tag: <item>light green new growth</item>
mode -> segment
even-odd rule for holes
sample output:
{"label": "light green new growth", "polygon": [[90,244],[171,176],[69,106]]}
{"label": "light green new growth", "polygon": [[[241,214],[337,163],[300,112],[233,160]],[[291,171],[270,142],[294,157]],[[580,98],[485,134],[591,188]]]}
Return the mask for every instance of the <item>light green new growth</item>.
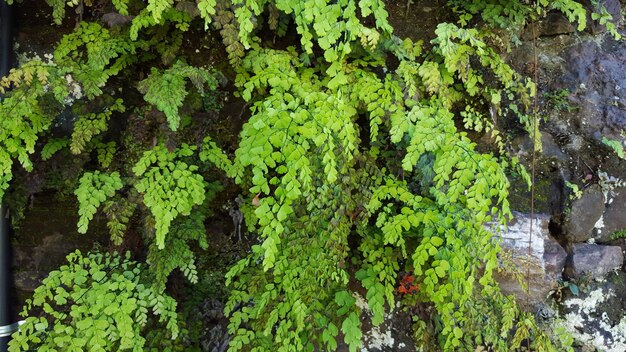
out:
{"label": "light green new growth", "polygon": [[156,234],[156,244],[159,249],[163,249],[165,245],[165,238],[170,228],[171,222],[180,215],[189,217],[193,206],[202,204],[205,199],[205,189],[206,183],[201,175],[197,173],[198,166],[187,164],[179,159],[192,156],[196,147],[184,144],[180,148],[173,152],[168,151],[164,146],[158,145],[151,150],[145,152],[142,158],[133,167],[134,176],[141,177],[134,187],[143,195],[143,202],[150,210],[155,220]]}
{"label": "light green new growth", "polygon": [[115,154],[116,148],[116,141],[111,141],[106,143],[98,143],[96,147],[97,153],[97,158],[99,163],[102,168],[106,168],[109,167],[112,161]]}
{"label": "light green new growth", "polygon": [[609,147],[622,159],[626,159],[626,155],[624,152],[624,148],[621,142],[617,140],[613,140],[605,137],[602,137],[602,142]]}
{"label": "light green new growth", "polygon": [[[125,110],[122,99],[116,99],[112,105],[104,108],[102,112],[98,113],[90,113],[86,115],[79,116],[75,123],[71,138],[70,149],[73,154],[79,154],[85,151],[87,144],[92,141],[93,138],[108,129],[108,122],[114,112],[124,112]],[[102,159],[106,164],[107,158]]]}
{"label": "light green new growth", "polygon": [[143,350],[147,342],[145,338],[145,329],[156,325],[163,325],[173,340],[179,334],[175,300],[161,292],[157,292],[144,283],[145,279],[144,266],[131,260],[129,254],[123,257],[116,253],[90,253],[84,257],[79,250],[67,256],[67,264],[49,274],[27,302],[22,314],[25,318],[25,322],[9,341],[9,351],[13,352],[30,350],[45,351],[102,351]]}
{"label": "light green new growth", "polygon": [[[344,342],[352,352],[362,349],[361,311],[356,302],[355,287],[361,286],[375,326],[383,323],[386,311],[400,299],[405,306],[430,306],[431,320],[413,316],[417,347],[426,350],[456,350],[480,346],[499,351],[515,350],[527,341],[533,350],[554,351],[564,346],[552,344],[530,315],[522,313],[512,299],[501,294],[492,273],[499,268],[499,247],[486,223],[504,223],[509,216],[507,173],[514,171],[529,182],[530,178],[517,159],[508,156],[500,118],[515,117],[540,147],[539,127],[528,112],[536,86],[513,70],[490,44],[498,28],[520,27],[552,10],[560,10],[582,30],[587,17],[581,4],[572,0],[507,1],[497,0],[448,1],[458,15],[458,22],[438,24],[430,44],[395,37],[382,0],[200,0],[196,2],[111,0],[119,14],[133,16],[129,23],[109,28],[84,20],[58,42],[52,61],[30,60],[1,80],[0,121],[0,198],[9,186],[15,159],[27,170],[33,169],[29,158],[43,136],[42,158],[47,159],[69,144],[72,153],[96,158],[102,171],[85,171],[75,192],[79,202],[78,232],[84,233],[101,205],[114,243],[120,246],[133,219],[142,219],[148,267],[114,255],[69,255],[70,264],[50,274],[28,308],[43,308],[46,318],[31,318],[10,345],[12,351],[33,349],[108,350],[166,348],[178,334],[174,301],[163,293],[171,273],[178,268],[191,283],[199,281],[194,248],[207,249],[205,224],[214,190],[210,173],[216,166],[243,189],[241,208],[249,232],[260,240],[225,276],[230,295],[224,310],[229,317],[230,350],[289,351],[335,350]],[[201,98],[218,88],[217,72],[188,64],[185,50],[202,24],[218,30],[236,75],[235,86],[251,114],[242,127],[232,160],[204,131],[196,129]],[[50,129],[57,116],[70,112],[76,116],[71,140],[51,139]],[[396,293],[399,271],[411,272],[420,291],[407,297]],[[66,6],[79,7],[79,1],[48,0],[56,23],[64,21]],[[295,46],[268,45],[267,29],[279,37],[296,28]],[[488,135],[494,144],[493,152],[479,152],[467,131]],[[163,342],[150,345],[142,331],[160,325],[149,319],[148,308],[167,326],[151,330]],[[119,139],[108,131],[111,118],[129,122],[128,134]],[[491,28],[470,26],[479,18]],[[136,89],[144,96],[142,101],[127,92]],[[80,6],[95,6],[95,1],[83,1]],[[60,312],[60,307],[69,307],[69,315]],[[604,141],[619,153],[615,143]]]}
{"label": "light green new growth", "polygon": [[200,94],[204,94],[206,85],[210,91],[217,88],[217,81],[213,75],[209,70],[190,66],[181,61],[177,61],[172,67],[162,72],[153,67],[149,77],[139,83],[138,88],[144,95],[144,99],[155,106],[159,110],[165,114],[170,127],[174,132],[178,129],[180,122],[179,110],[188,92],[186,88],[186,79],[190,80],[196,89]]}
{"label": "light green new growth", "polygon": [[66,147],[70,144],[70,140],[67,138],[58,138],[56,139],[52,139],[47,142],[42,149],[41,154],[42,160],[47,160],[51,158],[54,154]]}
{"label": "light green new growth", "polygon": [[84,173],[79,182],[79,186],[75,191],[79,204],[79,220],[77,225],[79,233],[86,233],[90,222],[97,211],[98,207],[102,204],[109,198],[113,197],[117,191],[123,187],[122,181],[118,172],[113,172],[110,174],[102,173],[98,171]]}

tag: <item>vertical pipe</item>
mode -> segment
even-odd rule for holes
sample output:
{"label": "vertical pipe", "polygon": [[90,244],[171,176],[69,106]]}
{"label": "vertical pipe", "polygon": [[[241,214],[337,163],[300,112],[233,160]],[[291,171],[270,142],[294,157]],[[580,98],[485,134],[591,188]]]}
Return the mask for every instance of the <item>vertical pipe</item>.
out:
{"label": "vertical pipe", "polygon": [[12,232],[10,225],[10,220],[8,216],[8,209],[4,204],[0,206],[0,352],[5,352],[12,333],[16,331],[18,326],[15,308],[16,303],[15,300],[14,284],[11,267],[12,266],[11,245],[10,239]]}
{"label": "vertical pipe", "polygon": [[[0,206],[0,352],[6,352],[11,333],[17,330],[16,302],[15,298],[14,283],[12,272],[12,258],[11,237],[12,231],[7,207],[3,202]],[[11,8],[4,0],[0,0],[0,76],[7,75],[12,63],[12,41],[13,37],[12,28],[12,19]],[[0,118],[7,118],[4,116],[0,116]]]}
{"label": "vertical pipe", "polygon": [[0,3],[0,76],[5,76],[8,72],[12,65],[13,48],[12,47],[13,36],[12,29],[12,9],[6,2],[6,0],[2,0]]}

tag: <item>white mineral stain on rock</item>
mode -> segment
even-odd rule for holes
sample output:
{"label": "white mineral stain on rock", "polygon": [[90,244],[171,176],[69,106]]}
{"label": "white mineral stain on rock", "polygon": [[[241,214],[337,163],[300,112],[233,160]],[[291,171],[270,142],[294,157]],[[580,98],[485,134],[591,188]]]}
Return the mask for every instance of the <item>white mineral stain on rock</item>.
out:
{"label": "white mineral stain on rock", "polygon": [[[597,349],[599,351],[614,352],[618,352],[626,351],[626,317],[622,318],[619,324],[611,327],[607,312],[600,312],[601,319],[590,316],[592,314],[597,312],[598,305],[603,302],[608,298],[614,295],[613,291],[609,291],[605,294],[601,289],[597,289],[589,293],[588,297],[583,299],[579,298],[573,298],[569,299],[564,302],[565,306],[576,310],[565,315],[565,320],[559,323],[571,334],[573,338],[589,348],[590,347]],[[584,331],[583,328],[591,326],[592,321],[598,322],[597,327],[590,331]]]}
{"label": "white mineral stain on rock", "polygon": [[[379,327],[375,327],[370,330],[366,336],[364,336],[364,340],[367,341],[368,348],[380,350],[384,351],[394,347],[394,339],[391,335],[391,331],[388,330],[384,333],[381,332]],[[370,349],[363,348],[361,352],[366,352]]]}
{"label": "white mineral stain on rock", "polygon": [[597,229],[597,233],[599,234],[601,233],[601,229],[604,228],[604,215],[600,217],[595,224],[594,227],[595,228]]}

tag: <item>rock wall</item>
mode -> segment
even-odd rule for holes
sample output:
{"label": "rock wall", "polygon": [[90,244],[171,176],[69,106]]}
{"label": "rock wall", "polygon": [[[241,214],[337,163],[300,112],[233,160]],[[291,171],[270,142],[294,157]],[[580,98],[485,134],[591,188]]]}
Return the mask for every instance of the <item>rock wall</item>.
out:
{"label": "rock wall", "polygon": [[[537,49],[539,76],[538,84],[541,113],[546,119],[542,126],[543,153],[537,161],[537,207],[542,212],[533,218],[534,230],[529,236],[528,193],[521,188],[513,188],[511,196],[512,207],[518,210],[512,223],[500,234],[504,260],[508,260],[528,284],[529,294],[524,290],[514,272],[503,272],[498,275],[503,291],[515,295],[521,304],[535,312],[550,325],[565,327],[574,337],[578,348],[585,351],[625,351],[626,311],[626,274],[624,266],[625,239],[613,236],[626,228],[626,163],[601,141],[604,137],[626,145],[626,42],[614,40],[599,24],[591,21],[588,32],[578,33],[565,17],[555,13],[535,25],[535,31],[528,27],[521,37],[523,42],[508,55],[508,61],[522,73],[532,75],[535,45]],[[20,240],[16,245],[16,275],[19,288],[24,295],[33,290],[47,272],[60,264],[66,254],[76,248],[89,249],[75,230],[75,205],[68,201],[57,201],[49,195],[35,195],[33,205],[17,233]],[[417,1],[387,2],[391,21],[398,35],[428,41],[436,24],[451,18],[449,11],[442,11],[445,1]],[[366,330],[366,351],[410,350],[410,318],[390,313],[383,327]],[[221,302],[207,299],[200,318],[207,321],[207,337],[203,343],[206,351],[221,351],[225,349],[225,319],[221,313]],[[60,33],[52,33],[48,20],[37,20],[35,16],[21,16],[27,27],[19,31],[18,40],[26,51],[53,45]],[[529,165],[531,144],[526,136],[515,140],[513,152]],[[606,7],[620,25],[623,21],[624,3],[614,0],[601,0],[600,4]],[[36,12],[44,18],[49,10],[43,4]],[[577,184],[582,194],[577,195],[568,184]],[[528,267],[531,275],[525,277]],[[106,228],[101,235],[106,238]]]}
{"label": "rock wall", "polygon": [[[603,27],[591,20],[586,32],[577,34],[563,15],[552,14],[543,21],[527,28],[523,37],[524,43],[510,54],[509,61],[520,70],[531,74],[527,64],[534,61],[533,44],[537,47],[540,113],[547,118],[542,125],[544,151],[537,161],[537,200],[550,199],[541,210],[547,212],[536,219],[538,234],[533,233],[531,245],[533,253],[529,285],[531,306],[550,327],[562,326],[574,336],[576,349],[583,351],[625,351],[626,306],[623,299],[626,295],[624,260],[625,241],[619,234],[626,234],[626,162],[602,141],[610,138],[626,147],[626,44],[625,40],[615,40]],[[524,251],[506,238],[519,236],[520,229],[515,224],[502,234],[504,250],[523,255]],[[618,25],[623,25],[624,4],[616,0],[599,1],[614,17]],[[567,256],[563,263],[541,254],[541,249],[547,250],[546,243],[561,248]],[[521,303],[528,298],[510,279],[501,279],[503,289],[516,295]],[[518,153],[529,165],[531,150],[529,140],[520,138]],[[521,224],[528,221],[528,215],[516,214]],[[528,263],[514,262],[522,272]],[[527,193],[514,194],[512,199],[528,197]],[[511,204],[515,208],[527,210],[523,204]],[[529,234],[526,228],[525,235],[527,247]]]}

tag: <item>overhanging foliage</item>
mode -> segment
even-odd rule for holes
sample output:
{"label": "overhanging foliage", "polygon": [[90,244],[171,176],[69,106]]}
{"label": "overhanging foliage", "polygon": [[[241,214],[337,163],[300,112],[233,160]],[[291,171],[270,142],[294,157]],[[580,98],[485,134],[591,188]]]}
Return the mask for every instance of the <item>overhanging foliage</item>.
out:
{"label": "overhanging foliage", "polygon": [[[533,7],[522,2],[482,1],[449,1],[459,15],[458,23],[439,23],[429,44],[394,36],[383,1],[255,0],[201,0],[196,4],[167,0],[132,1],[118,0],[106,5],[111,11],[134,16],[129,22],[106,30],[98,21],[83,21],[56,46],[53,59],[27,61],[0,82],[6,97],[1,103],[2,129],[0,136],[0,191],[8,189],[15,158],[29,171],[32,167],[31,157],[45,140],[40,156],[46,160],[68,148],[72,154],[96,152],[99,165],[83,172],[77,192],[80,209],[79,232],[87,232],[88,224],[101,206],[106,215],[113,242],[120,245],[135,211],[145,216],[142,228],[148,252],[146,271],[152,295],[163,295],[170,272],[179,267],[192,284],[198,280],[193,242],[206,249],[204,222],[217,187],[210,173],[219,170],[242,187],[247,230],[260,238],[250,254],[233,266],[225,277],[231,293],[225,309],[230,318],[231,350],[335,350],[342,341],[354,352],[361,347],[361,313],[350,287],[362,286],[375,326],[383,322],[385,312],[401,298],[405,305],[426,305],[434,308],[433,322],[415,319],[416,342],[421,348],[450,350],[481,345],[501,351],[516,349],[527,338],[536,350],[559,350],[537,327],[530,316],[519,311],[511,297],[502,296],[491,274],[498,269],[498,243],[484,225],[489,221],[504,223],[509,215],[507,174],[515,172],[529,179],[516,158],[508,156],[498,122],[485,113],[490,107],[496,116],[514,116],[527,132],[538,137],[537,127],[527,112],[536,86],[510,68],[490,44],[490,31],[469,25],[477,13],[491,25],[518,24],[556,8],[584,28],[585,15],[580,4],[571,0],[541,1]],[[251,115],[242,128],[234,155],[227,155],[216,142],[218,136],[194,135],[194,115],[206,109],[201,102],[215,93],[221,78],[212,68],[191,66],[182,39],[198,35],[197,27],[219,30],[235,73],[237,93],[249,104]],[[127,138],[116,139],[108,132],[111,118],[130,119],[129,114],[139,115],[153,131],[127,131]],[[66,109],[78,116],[70,139],[58,138],[51,131],[52,122]],[[296,28],[298,42],[280,50],[257,35],[268,28],[280,36],[291,28]],[[410,271],[419,285],[419,292],[403,298],[395,292],[399,271]],[[11,351],[45,343],[28,329],[17,335]],[[492,152],[478,152],[467,131],[486,133],[493,142]],[[78,1],[49,1],[55,22],[64,22],[66,6],[78,6]],[[113,342],[100,346],[106,350],[145,345],[136,325],[133,344]],[[57,298],[60,291],[45,283],[41,290]],[[35,326],[37,333],[52,332],[52,324]]]}

